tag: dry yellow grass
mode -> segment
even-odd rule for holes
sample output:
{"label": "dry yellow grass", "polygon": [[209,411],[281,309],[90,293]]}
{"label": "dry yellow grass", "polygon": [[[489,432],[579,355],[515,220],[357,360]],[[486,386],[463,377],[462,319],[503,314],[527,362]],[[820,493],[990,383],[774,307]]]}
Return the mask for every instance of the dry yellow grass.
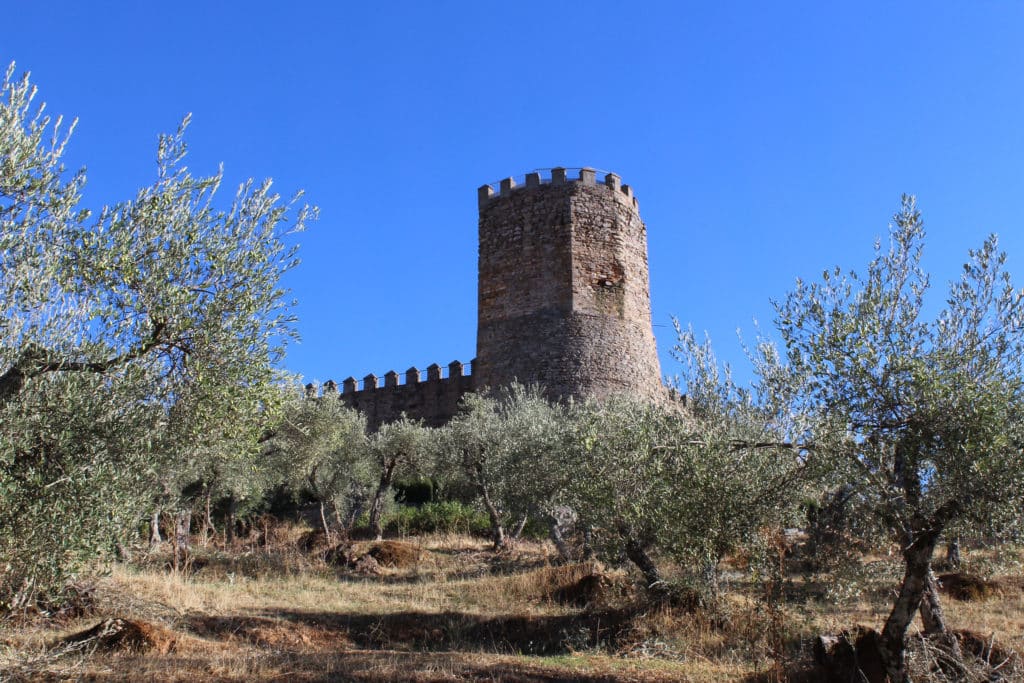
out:
{"label": "dry yellow grass", "polygon": [[[495,556],[483,541],[461,537],[406,539],[420,550],[416,565],[367,577],[330,567],[296,550],[297,532],[283,531],[274,549],[236,548],[234,553],[197,552],[196,572],[188,577],[167,573],[158,557],[131,567],[117,566],[98,583],[94,614],[60,624],[42,620],[0,623],[0,679],[21,680],[275,681],[392,680],[431,681],[495,680],[520,681],[766,681],[808,653],[800,645],[818,633],[833,632],[858,624],[879,627],[888,608],[887,584],[874,573],[862,590],[835,604],[815,599],[817,586],[793,575],[785,603],[775,610],[767,609],[755,586],[735,575],[725,599],[726,620],[637,602],[627,572],[590,565],[554,566],[550,547],[525,542],[509,553]],[[953,628],[968,628],[1009,648],[1024,652],[1024,597],[1017,582],[1016,588],[979,602],[944,601],[947,617]],[[61,640],[110,617],[120,617],[143,625],[151,646],[104,648],[99,641],[73,645]],[[585,583],[597,572],[603,577],[598,585]],[[596,593],[578,594],[585,584]]]}

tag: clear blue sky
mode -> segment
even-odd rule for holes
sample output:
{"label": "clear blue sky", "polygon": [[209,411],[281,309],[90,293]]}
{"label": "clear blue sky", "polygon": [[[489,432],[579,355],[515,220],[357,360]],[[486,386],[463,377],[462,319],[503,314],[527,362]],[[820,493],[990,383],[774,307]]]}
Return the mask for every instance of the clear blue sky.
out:
{"label": "clear blue sky", "polygon": [[0,60],[30,71],[51,111],[81,119],[68,153],[69,165],[88,167],[87,201],[93,206],[126,198],[153,179],[156,136],[192,111],[189,166],[210,173],[223,161],[229,188],[248,177],[272,177],[284,195],[303,187],[322,217],[301,239],[303,263],[287,281],[299,303],[301,343],[290,347],[286,367],[311,379],[322,380],[473,358],[476,321],[476,187],[540,167],[588,165],[617,172],[634,188],[648,229],[653,315],[664,373],[673,374],[671,315],[710,333],[722,357],[743,365],[735,330],[772,326],[771,298],[782,298],[798,276],[811,279],[829,266],[862,267],[904,192],[917,194],[929,234],[926,262],[939,286],[956,275],[968,249],[996,231],[1024,285],[1024,4],[1011,2],[802,3],[725,2],[447,2],[20,2],[6,10]]}

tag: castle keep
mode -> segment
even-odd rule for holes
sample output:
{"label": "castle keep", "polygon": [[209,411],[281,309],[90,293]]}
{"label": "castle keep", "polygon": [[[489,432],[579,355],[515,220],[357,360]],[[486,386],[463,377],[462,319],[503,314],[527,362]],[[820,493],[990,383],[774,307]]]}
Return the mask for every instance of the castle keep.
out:
{"label": "castle keep", "polygon": [[[351,376],[343,382],[340,400],[366,414],[372,428],[405,414],[436,427],[454,416],[460,397],[467,392],[506,385],[514,381],[542,384],[552,399],[608,396],[619,392],[654,400],[665,396],[651,323],[645,224],[640,219],[637,200],[616,174],[607,173],[599,180],[595,169],[578,169],[578,177],[570,178],[566,168],[554,168],[547,179],[537,172],[527,174],[520,185],[512,178],[479,188],[479,255],[477,355],[470,368],[456,361],[444,371],[437,365],[429,366],[425,381],[416,367],[405,371],[404,383],[394,370],[385,375],[383,388],[375,375],[366,375],[361,384]],[[338,392],[333,381],[324,384],[325,394]]]}

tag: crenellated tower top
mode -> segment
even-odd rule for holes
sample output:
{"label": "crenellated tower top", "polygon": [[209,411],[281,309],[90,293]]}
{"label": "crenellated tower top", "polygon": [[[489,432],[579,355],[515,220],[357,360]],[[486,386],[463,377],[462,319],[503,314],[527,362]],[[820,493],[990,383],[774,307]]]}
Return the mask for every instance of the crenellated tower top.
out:
{"label": "crenellated tower top", "polygon": [[[535,188],[544,185],[552,185],[556,186],[575,183],[591,186],[601,184],[613,191],[621,192],[626,201],[632,202],[634,208],[638,209],[638,204],[630,186],[621,184],[621,178],[617,174],[588,167],[555,167],[550,169],[539,169],[518,177],[508,177],[495,182],[483,185],[478,188],[478,205],[481,210],[494,198],[509,195],[519,189]],[[577,172],[577,178],[569,178],[569,171]],[[602,184],[596,180],[599,174],[603,176]],[[543,176],[542,171],[549,171],[547,177]]]}

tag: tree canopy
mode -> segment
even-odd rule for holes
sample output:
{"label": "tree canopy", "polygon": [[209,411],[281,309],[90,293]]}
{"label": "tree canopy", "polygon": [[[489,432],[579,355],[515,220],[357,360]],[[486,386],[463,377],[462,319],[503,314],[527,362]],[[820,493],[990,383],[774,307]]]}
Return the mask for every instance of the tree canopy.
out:
{"label": "tree canopy", "polygon": [[818,283],[801,283],[776,307],[787,367],[775,366],[772,382],[788,376],[792,412],[813,416],[814,427],[803,435],[815,456],[842,472],[861,494],[860,500],[885,523],[904,558],[905,576],[882,635],[884,651],[892,680],[906,680],[903,652],[906,630],[920,607],[927,631],[945,631],[931,574],[930,559],[940,535],[954,522],[970,519],[992,519],[994,512],[1009,507],[1019,519],[1024,491],[1022,416],[1024,412],[1024,291],[1014,288],[994,235],[970,253],[959,280],[951,283],[944,307],[932,318],[933,304],[926,299],[930,280],[921,267],[924,227],[913,198],[905,196],[892,225],[888,245],[876,244],[876,255],[864,274],[827,270]]}
{"label": "tree canopy", "polygon": [[[194,177],[184,164],[186,118],[175,134],[159,136],[155,182],[140,189],[134,198],[93,211],[80,205],[85,172],[68,173],[61,160],[72,129],[47,116],[43,106],[32,107],[36,90],[26,75],[16,79],[12,63],[0,85],[0,351],[0,542],[11,561],[0,573],[0,604],[17,606],[56,586],[74,556],[84,556],[102,545],[139,496],[125,496],[144,479],[153,480],[161,462],[200,436],[208,443],[224,436],[239,437],[240,414],[253,415],[274,406],[274,365],[294,331],[291,304],[279,278],[297,263],[295,247],[286,244],[286,233],[302,229],[315,210],[280,199],[268,182],[245,181],[224,209],[217,195],[223,173]],[[60,526],[60,535],[43,531]]]}

